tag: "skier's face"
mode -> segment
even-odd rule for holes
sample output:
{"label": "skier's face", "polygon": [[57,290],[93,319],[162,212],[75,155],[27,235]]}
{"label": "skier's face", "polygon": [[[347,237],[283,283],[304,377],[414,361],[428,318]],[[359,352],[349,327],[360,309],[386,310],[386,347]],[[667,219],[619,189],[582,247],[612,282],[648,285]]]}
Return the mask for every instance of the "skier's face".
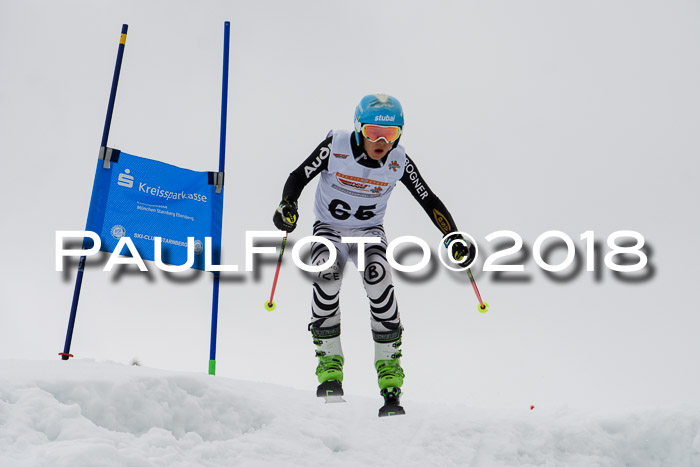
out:
{"label": "skier's face", "polygon": [[366,153],[371,159],[376,160],[381,160],[391,149],[394,143],[388,143],[383,140],[381,140],[374,142],[369,141],[366,137],[363,136],[364,142],[364,148]]}

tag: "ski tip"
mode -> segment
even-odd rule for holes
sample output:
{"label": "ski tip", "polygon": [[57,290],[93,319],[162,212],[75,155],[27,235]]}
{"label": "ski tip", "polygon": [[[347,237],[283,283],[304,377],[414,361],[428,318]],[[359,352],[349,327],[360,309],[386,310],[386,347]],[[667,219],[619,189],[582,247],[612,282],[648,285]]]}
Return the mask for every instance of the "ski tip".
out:
{"label": "ski tip", "polygon": [[265,309],[268,311],[273,311],[276,307],[276,305],[274,301],[271,302],[267,301],[266,301],[264,305]]}
{"label": "ski tip", "polygon": [[344,403],[347,401],[341,396],[327,396],[329,397],[324,397],[326,405],[327,404]]}

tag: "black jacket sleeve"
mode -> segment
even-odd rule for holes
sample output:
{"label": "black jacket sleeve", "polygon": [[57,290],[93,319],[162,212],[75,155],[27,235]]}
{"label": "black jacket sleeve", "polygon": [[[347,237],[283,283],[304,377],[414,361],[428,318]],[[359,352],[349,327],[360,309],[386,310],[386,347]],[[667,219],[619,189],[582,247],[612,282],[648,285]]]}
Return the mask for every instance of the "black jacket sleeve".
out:
{"label": "black jacket sleeve", "polygon": [[328,169],[328,157],[330,153],[330,148],[332,140],[332,136],[330,132],[325,140],[318,145],[307,159],[290,174],[284,186],[283,190],[282,199],[286,199],[291,202],[297,201],[305,186],[315,177],[324,170]]}
{"label": "black jacket sleeve", "polygon": [[413,160],[406,155],[406,164],[403,176],[400,180],[406,186],[413,197],[418,201],[430,218],[434,225],[444,234],[458,230],[452,217],[443,203],[425,182]]}

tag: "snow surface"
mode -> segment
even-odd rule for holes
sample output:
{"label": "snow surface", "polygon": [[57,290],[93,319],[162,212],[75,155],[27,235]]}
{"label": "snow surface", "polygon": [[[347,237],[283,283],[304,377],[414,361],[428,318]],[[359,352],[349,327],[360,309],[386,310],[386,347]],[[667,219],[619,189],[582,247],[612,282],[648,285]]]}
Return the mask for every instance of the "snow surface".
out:
{"label": "snow surface", "polygon": [[181,373],[91,360],[47,361],[0,360],[0,466],[396,466],[502,466],[525,465],[552,466],[639,466],[656,465],[683,466],[700,465],[700,407],[690,406],[648,410],[592,413],[565,409],[508,411],[422,403],[405,396],[403,402],[407,416],[378,419],[379,398],[347,396],[347,404],[325,404],[314,396],[312,381],[308,391],[201,374]]}

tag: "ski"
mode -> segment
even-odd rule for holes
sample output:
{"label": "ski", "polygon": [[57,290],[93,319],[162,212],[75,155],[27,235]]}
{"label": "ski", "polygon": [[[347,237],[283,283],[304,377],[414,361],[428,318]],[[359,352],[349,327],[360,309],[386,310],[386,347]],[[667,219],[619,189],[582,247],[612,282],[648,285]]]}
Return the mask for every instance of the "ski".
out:
{"label": "ski", "polygon": [[381,391],[381,394],[384,398],[384,405],[379,409],[378,416],[383,417],[399,415],[405,415],[405,410],[400,404],[400,396],[401,392],[400,388],[387,388]]}
{"label": "ski", "polygon": [[346,402],[343,398],[344,392],[342,388],[342,382],[334,380],[330,380],[322,383],[317,387],[317,397],[324,398],[326,403],[335,403]]}

